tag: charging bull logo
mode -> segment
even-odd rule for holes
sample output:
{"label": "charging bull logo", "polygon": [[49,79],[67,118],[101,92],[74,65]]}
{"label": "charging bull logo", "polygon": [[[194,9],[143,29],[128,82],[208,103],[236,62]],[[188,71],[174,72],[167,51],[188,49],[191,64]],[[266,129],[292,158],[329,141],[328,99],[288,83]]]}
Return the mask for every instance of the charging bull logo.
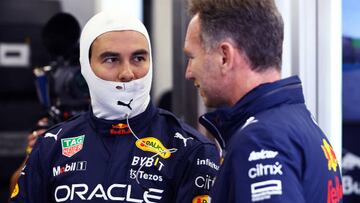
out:
{"label": "charging bull logo", "polygon": [[338,163],[334,152],[333,149],[328,142],[324,139],[323,140],[323,145],[321,145],[321,147],[324,153],[326,158],[328,161],[328,169],[329,171],[334,170],[332,171],[336,172]]}
{"label": "charging bull logo", "polygon": [[118,124],[114,124],[110,130],[110,134],[113,135],[121,135],[130,134],[131,132],[127,124],[119,123]]}
{"label": "charging bull logo", "polygon": [[147,138],[143,138],[136,141],[136,143],[135,143],[138,148],[144,151],[152,152],[158,154],[163,158],[166,159],[170,157],[171,153],[166,147],[164,147],[162,143],[157,139],[153,137],[145,137]]}

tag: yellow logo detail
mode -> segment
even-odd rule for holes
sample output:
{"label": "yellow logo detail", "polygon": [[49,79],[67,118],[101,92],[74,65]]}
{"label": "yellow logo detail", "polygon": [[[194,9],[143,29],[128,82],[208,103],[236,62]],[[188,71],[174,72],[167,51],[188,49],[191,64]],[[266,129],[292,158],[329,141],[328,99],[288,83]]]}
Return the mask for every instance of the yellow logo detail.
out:
{"label": "yellow logo detail", "polygon": [[334,152],[332,147],[331,146],[326,140],[327,139],[323,139],[323,145],[321,145],[321,147],[324,153],[326,158],[328,161],[328,169],[329,171],[332,170],[335,172],[336,172],[338,163]]}
{"label": "yellow logo detail", "polygon": [[158,154],[163,158],[165,159],[169,158],[171,154],[169,150],[165,147],[163,145],[157,138],[151,137],[145,137],[147,138],[143,138],[136,141],[136,143],[135,143],[138,148],[144,151],[152,152]]}
{"label": "yellow logo detail", "polygon": [[19,192],[19,187],[17,183],[15,186],[15,187],[12,192],[11,197],[12,198],[16,197],[17,196]]}
{"label": "yellow logo detail", "polygon": [[211,198],[209,197],[211,196],[205,195],[200,195],[195,197],[194,197],[192,201],[192,203],[210,203]]}

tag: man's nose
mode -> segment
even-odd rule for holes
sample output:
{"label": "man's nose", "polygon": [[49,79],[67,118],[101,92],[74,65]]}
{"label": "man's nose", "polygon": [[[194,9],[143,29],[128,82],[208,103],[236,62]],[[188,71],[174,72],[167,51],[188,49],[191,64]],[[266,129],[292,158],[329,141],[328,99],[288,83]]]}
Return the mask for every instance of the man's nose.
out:
{"label": "man's nose", "polygon": [[189,80],[193,79],[192,72],[188,64],[185,72],[185,77],[188,81]]}
{"label": "man's nose", "polygon": [[124,65],[120,67],[120,69],[118,77],[121,83],[122,82],[129,82],[133,80],[134,80],[135,76],[132,69],[130,64],[124,64]]}

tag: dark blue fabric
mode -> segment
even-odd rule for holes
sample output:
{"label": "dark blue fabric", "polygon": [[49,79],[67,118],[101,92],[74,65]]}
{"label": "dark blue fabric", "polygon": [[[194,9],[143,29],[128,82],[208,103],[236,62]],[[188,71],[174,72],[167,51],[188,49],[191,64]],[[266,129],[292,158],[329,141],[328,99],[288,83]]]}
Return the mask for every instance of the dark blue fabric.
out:
{"label": "dark blue fabric", "polygon": [[260,85],[248,93],[234,107],[218,109],[214,112],[206,114],[200,118],[200,122],[215,135],[224,148],[225,154],[224,160],[211,192],[212,203],[263,202],[290,203],[304,202],[309,203],[342,202],[342,196],[341,177],[338,163],[328,140],[315,121],[305,106],[301,83],[297,75],[289,78],[270,83]]}
{"label": "dark blue fabric", "polygon": [[[208,194],[218,170],[219,154],[214,144],[189,126],[181,122],[170,113],[156,108],[151,103],[144,113],[129,120],[130,128],[124,124],[128,121],[111,121],[96,118],[90,111],[58,125],[48,130],[44,137],[39,138],[21,175],[18,183],[19,193],[14,195],[10,202],[30,202],[34,203],[69,202],[186,202],[192,202],[194,197]],[[65,139],[83,136],[83,141],[79,138],[73,143]],[[75,144],[76,148],[69,148],[69,143]],[[167,154],[166,150],[174,150]],[[143,143],[137,141],[137,136]],[[148,149],[159,150],[154,152]],[[57,140],[53,137],[57,134]],[[131,128],[135,135],[131,133]]]}

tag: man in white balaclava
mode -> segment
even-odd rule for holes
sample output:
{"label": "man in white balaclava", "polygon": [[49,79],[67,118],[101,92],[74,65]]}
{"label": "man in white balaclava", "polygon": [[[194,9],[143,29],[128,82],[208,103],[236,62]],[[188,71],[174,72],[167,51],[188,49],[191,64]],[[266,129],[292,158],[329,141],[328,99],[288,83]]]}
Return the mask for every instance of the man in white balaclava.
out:
{"label": "man in white balaclava", "polygon": [[88,83],[91,99],[91,109],[49,129],[36,143],[16,186],[12,193],[10,202],[34,202],[38,203],[63,202],[146,202],[176,202],[209,202],[211,198],[208,194],[219,168],[219,153],[216,146],[192,128],[177,119],[173,114],[155,107],[151,102],[149,93],[151,88],[152,72],[151,46],[147,31],[143,24],[135,18],[115,12],[101,12],[90,19],[83,29],[80,44],[80,59],[82,73]]}
{"label": "man in white balaclava", "polygon": [[[112,120],[116,119],[120,120],[126,118],[127,115],[130,118],[144,112],[150,101],[150,93],[152,78],[152,71],[151,48],[148,32],[144,26],[138,19],[125,16],[115,12],[106,14],[101,13],[96,16],[87,23],[82,32],[80,46],[80,58],[82,73],[88,84],[90,92],[93,112],[96,117]],[[95,71],[102,68],[105,71],[113,71],[108,69],[118,68],[118,70],[108,74],[115,74],[112,80],[107,80],[96,74]],[[113,46],[106,50],[94,50],[98,39],[106,40]],[[114,35],[122,35],[126,32],[130,39],[124,37],[120,39],[121,44],[116,44],[116,39],[107,36],[110,32]],[[133,46],[128,45],[132,43],[131,39],[134,40],[140,39],[140,42]],[[136,72],[146,73],[142,78],[136,78]],[[103,65],[103,62],[110,63],[105,59],[112,60],[112,65]],[[98,56],[105,51],[109,52],[109,56]],[[124,78],[124,74],[133,74],[132,78],[126,77]],[[121,49],[122,53],[116,53],[117,49]],[[99,55],[93,56],[94,51]],[[98,59],[103,61],[96,63]],[[93,57],[90,62],[90,55]],[[129,55],[124,55],[126,51]],[[135,61],[141,59],[143,61]]]}

